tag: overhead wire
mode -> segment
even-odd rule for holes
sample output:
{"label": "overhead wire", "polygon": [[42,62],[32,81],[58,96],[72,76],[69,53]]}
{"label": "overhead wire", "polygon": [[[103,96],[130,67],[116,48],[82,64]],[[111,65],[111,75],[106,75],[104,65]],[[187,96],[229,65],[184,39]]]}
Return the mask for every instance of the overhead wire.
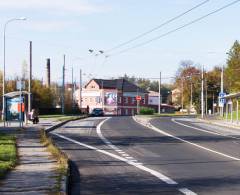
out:
{"label": "overhead wire", "polygon": [[159,39],[167,36],[168,35],[180,30],[186,27],[196,23],[208,17],[225,9],[239,2],[240,0],[236,0],[219,8],[207,14],[200,17],[185,24],[181,26],[167,32],[149,40],[136,45],[112,54],[109,54],[109,57],[115,56],[116,55],[121,54],[136,48],[143,46]]}
{"label": "overhead wire", "polygon": [[204,0],[204,1],[196,5],[190,9],[170,19],[155,27],[138,35],[133,38],[118,45],[113,47],[112,48],[105,51],[105,52],[109,52],[117,49],[132,42],[141,38],[148,34],[152,33],[152,32],[157,30],[176,20],[187,14],[192,11],[202,6],[211,0]]}

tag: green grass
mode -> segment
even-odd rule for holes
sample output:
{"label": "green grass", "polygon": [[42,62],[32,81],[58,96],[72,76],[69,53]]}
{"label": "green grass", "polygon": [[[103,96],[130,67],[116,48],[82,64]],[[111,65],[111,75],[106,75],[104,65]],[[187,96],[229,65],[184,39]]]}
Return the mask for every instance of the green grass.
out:
{"label": "green grass", "polygon": [[[233,111],[233,120],[237,120],[237,112],[235,111]],[[231,120],[231,113],[228,113],[228,118],[227,116],[228,120]],[[238,112],[239,118],[240,120],[240,109]],[[224,116],[224,119],[226,119],[226,116]]]}
{"label": "green grass", "polygon": [[16,138],[13,136],[8,135],[4,134],[1,133],[0,136],[0,178],[3,178],[7,171],[14,167],[17,161],[17,155],[16,142]]}

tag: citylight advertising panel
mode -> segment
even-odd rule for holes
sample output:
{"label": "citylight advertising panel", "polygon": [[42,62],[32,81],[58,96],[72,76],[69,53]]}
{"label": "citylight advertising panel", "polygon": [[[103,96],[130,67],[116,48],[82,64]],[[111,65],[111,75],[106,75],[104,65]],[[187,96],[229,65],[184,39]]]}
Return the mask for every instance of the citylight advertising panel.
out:
{"label": "citylight advertising panel", "polygon": [[104,102],[105,106],[104,111],[105,114],[114,115],[118,114],[117,113],[117,92],[115,91],[111,91],[109,92],[105,92],[104,98]]}
{"label": "citylight advertising panel", "polygon": [[[23,101],[24,103],[24,99],[23,96],[20,100],[20,97],[16,97],[14,98],[7,98],[6,105],[7,103],[6,112],[6,119],[7,121],[16,120],[20,120],[20,112],[24,113],[24,111],[25,107]],[[21,108],[20,104],[21,106],[22,104],[22,110]],[[22,116],[23,118],[23,115]]]}

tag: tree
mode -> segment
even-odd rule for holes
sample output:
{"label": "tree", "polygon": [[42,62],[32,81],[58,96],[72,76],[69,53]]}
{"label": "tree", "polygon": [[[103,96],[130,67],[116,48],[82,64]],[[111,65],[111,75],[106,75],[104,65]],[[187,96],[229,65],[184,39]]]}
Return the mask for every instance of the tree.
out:
{"label": "tree", "polygon": [[238,41],[235,41],[232,47],[228,53],[227,66],[226,71],[225,69],[226,77],[225,81],[226,86],[229,90],[229,92],[239,92],[240,90],[240,76],[239,78],[240,72],[240,45]]}
{"label": "tree", "polygon": [[[183,96],[183,101],[184,107],[189,109],[190,108],[191,90],[191,85],[192,87],[192,95],[193,105],[198,111],[200,108],[200,89],[201,79],[200,75],[201,73],[201,69],[197,66],[199,65],[194,65],[193,61],[189,60],[185,60],[180,62],[180,65],[176,73],[175,83],[174,86],[182,92]],[[176,103],[177,105],[181,105],[182,97],[178,97],[178,99]],[[183,92],[182,90],[183,87]]]}

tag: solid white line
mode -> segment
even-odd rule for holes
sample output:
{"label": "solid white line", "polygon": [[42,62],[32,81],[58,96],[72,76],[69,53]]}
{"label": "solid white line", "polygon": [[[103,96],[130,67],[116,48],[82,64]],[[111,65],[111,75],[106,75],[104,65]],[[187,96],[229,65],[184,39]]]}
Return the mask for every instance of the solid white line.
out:
{"label": "solid white line", "polygon": [[178,183],[168,177],[162,174],[161,173],[146,167],[141,164],[136,163],[126,159],[122,157],[109,152],[101,149],[99,149],[95,147],[82,143],[67,137],[53,132],[50,133],[61,138],[69,141],[76,144],[98,152],[104,154],[121,161],[126,162],[126,163],[135,167],[139,169],[147,172],[158,178],[168,184],[172,185],[176,185]]}
{"label": "solid white line", "polygon": [[179,189],[179,191],[186,195],[197,195],[197,194],[190,190],[186,188],[183,188]]}
{"label": "solid white line", "polygon": [[134,120],[138,123],[155,131],[159,133],[173,138],[182,142],[187,143],[196,147],[200,148],[209,152],[211,152],[227,158],[229,158],[233,160],[240,161],[240,158],[235,157],[219,152],[200,145],[183,139],[166,132],[154,126],[149,123],[147,124],[149,125],[147,125],[143,123],[139,122],[133,117]]}
{"label": "solid white line", "polygon": [[175,120],[175,119],[172,118],[171,120],[175,123],[189,128],[195,129],[199,131],[205,132],[211,134],[218,135],[222,136],[236,139],[240,140],[240,138],[234,136],[226,135],[216,132],[202,129],[195,127],[187,125]]}

